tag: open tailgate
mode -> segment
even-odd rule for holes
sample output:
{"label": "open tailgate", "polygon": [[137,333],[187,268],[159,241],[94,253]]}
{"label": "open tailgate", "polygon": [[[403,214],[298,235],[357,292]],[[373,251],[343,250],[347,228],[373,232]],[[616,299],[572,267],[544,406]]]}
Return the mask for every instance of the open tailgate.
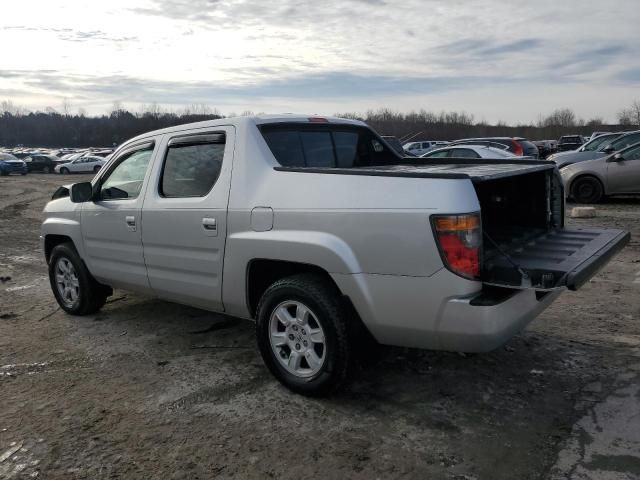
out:
{"label": "open tailgate", "polygon": [[521,238],[512,245],[495,242],[489,243],[485,242],[486,248],[483,263],[482,279],[485,284],[526,289],[549,290],[565,287],[571,290],[577,290],[587,281],[630,241],[630,233],[621,230],[609,229],[570,229],[560,228],[533,235],[523,242]]}

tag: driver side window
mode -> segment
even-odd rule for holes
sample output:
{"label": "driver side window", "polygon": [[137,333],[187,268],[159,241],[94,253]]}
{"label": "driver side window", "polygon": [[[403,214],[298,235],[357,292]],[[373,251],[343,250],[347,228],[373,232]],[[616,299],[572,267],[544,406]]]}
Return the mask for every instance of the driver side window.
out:
{"label": "driver side window", "polygon": [[101,182],[100,197],[103,200],[128,199],[134,199],[139,196],[147,169],[153,150],[153,144],[149,144],[142,148],[133,150],[123,153],[121,157],[115,162],[115,165]]}

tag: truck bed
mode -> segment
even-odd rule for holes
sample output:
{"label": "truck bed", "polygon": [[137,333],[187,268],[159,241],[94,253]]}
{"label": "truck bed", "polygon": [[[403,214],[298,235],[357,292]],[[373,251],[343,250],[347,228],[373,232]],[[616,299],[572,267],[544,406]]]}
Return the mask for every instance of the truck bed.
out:
{"label": "truck bed", "polygon": [[385,165],[370,167],[338,168],[296,167],[275,167],[276,171],[353,175],[426,178],[469,179],[475,183],[481,182],[541,171],[554,170],[555,162],[528,160],[513,160],[469,159],[460,158],[443,161],[426,161],[414,160],[409,164]]}

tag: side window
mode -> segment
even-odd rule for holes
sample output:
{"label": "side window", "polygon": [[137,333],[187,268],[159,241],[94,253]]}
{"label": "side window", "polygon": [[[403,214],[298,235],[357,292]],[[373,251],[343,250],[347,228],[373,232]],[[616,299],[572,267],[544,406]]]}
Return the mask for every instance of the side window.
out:
{"label": "side window", "polygon": [[442,151],[438,151],[433,153],[427,154],[428,155],[424,158],[444,158],[448,157],[450,150],[444,150]]}
{"label": "side window", "polygon": [[218,178],[222,167],[225,145],[225,134],[205,134],[174,138],[169,143],[164,162],[163,169],[160,181],[159,194],[165,197],[201,197],[206,195],[210,192]]}
{"label": "side window", "polygon": [[452,157],[457,158],[480,158],[480,156],[474,151],[470,149],[464,149],[460,148],[458,149],[454,149],[452,152]]}
{"label": "side window", "polygon": [[639,142],[640,142],[640,134],[632,134],[623,137],[616,141],[612,143],[612,145],[616,151]]}
{"label": "side window", "polygon": [[104,200],[127,199],[133,199],[137,198],[141,190],[144,179],[153,149],[153,143],[145,148],[138,149],[123,153],[121,157],[116,160],[115,165],[106,175],[101,181],[100,194],[100,198]]}
{"label": "side window", "polygon": [[623,154],[625,160],[640,160],[640,146],[633,148]]}

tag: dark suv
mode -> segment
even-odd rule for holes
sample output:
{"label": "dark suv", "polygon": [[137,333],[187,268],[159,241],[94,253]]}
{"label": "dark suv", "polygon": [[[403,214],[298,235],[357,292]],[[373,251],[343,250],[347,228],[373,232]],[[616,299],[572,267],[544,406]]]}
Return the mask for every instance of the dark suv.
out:
{"label": "dark suv", "polygon": [[533,143],[522,137],[484,137],[482,138],[475,138],[463,139],[451,142],[451,145],[469,144],[478,145],[484,145],[492,147],[498,147],[503,146],[505,150],[509,151],[518,156],[526,156],[534,158],[539,158],[539,152],[537,147]]}
{"label": "dark suv", "polygon": [[560,137],[557,150],[561,152],[566,151],[571,151],[579,149],[585,142],[583,137],[580,135],[568,135]]}

